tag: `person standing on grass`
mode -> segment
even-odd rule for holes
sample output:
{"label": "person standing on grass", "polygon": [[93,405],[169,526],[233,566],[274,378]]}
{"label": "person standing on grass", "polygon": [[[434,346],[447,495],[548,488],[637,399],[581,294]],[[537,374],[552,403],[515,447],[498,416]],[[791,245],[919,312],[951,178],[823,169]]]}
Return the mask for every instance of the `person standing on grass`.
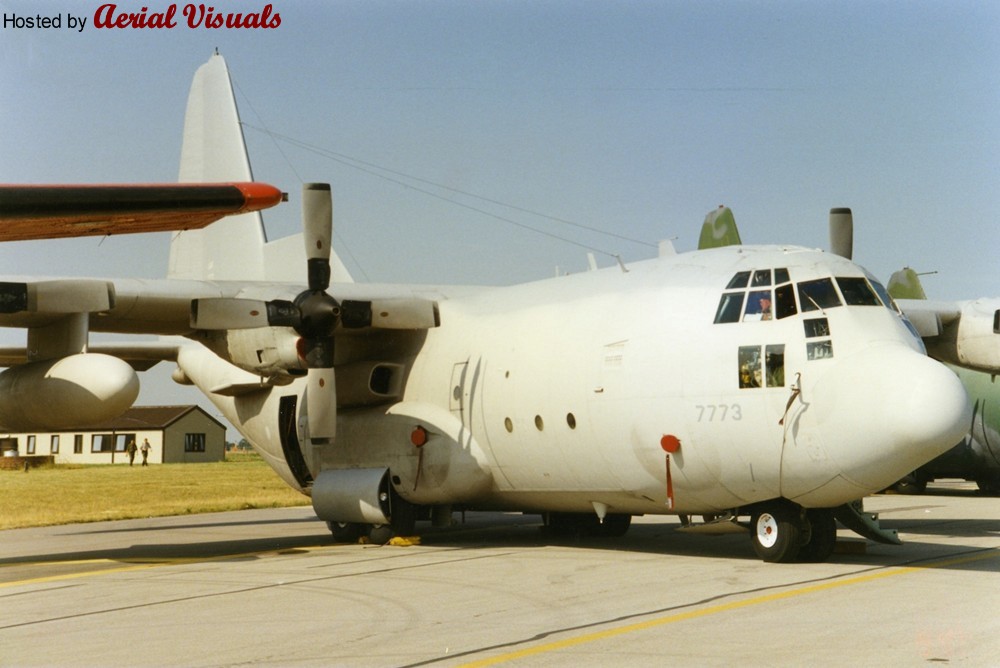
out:
{"label": "person standing on grass", "polygon": [[134,462],[137,447],[134,439],[131,439],[126,448],[127,453],[129,458],[129,465],[132,466]]}
{"label": "person standing on grass", "polygon": [[140,449],[142,456],[142,466],[148,466],[147,460],[149,452],[151,449],[148,439],[144,439],[143,443]]}

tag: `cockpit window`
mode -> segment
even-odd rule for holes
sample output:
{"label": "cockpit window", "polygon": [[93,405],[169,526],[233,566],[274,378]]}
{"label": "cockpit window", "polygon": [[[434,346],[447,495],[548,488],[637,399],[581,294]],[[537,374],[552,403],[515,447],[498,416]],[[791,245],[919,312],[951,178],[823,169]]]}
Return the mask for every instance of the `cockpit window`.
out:
{"label": "cockpit window", "polygon": [[723,294],[720,300],[714,322],[719,323],[739,322],[743,304],[744,292],[732,292]]}
{"label": "cockpit window", "polygon": [[870,282],[877,295],[879,296],[885,306],[900,314],[900,310],[884,286],[879,282],[871,278]]}
{"label": "cockpit window", "polygon": [[727,291],[729,289],[745,288],[748,284],[751,272],[747,271],[743,271],[735,274],[726,287]]}
{"label": "cockpit window", "polygon": [[776,319],[782,319],[787,317],[794,316],[797,312],[794,294],[794,290],[792,284],[780,285],[775,290],[775,296],[776,300],[775,307],[775,315]]}
{"label": "cockpit window", "polygon": [[774,270],[774,281],[777,286],[790,281],[789,273],[786,268],[778,268]]}
{"label": "cockpit window", "polygon": [[753,276],[752,287],[763,287],[772,285],[771,274],[771,270],[756,270]]}
{"label": "cockpit window", "polygon": [[772,298],[771,289],[763,290],[749,291],[743,321],[772,320]]}
{"label": "cockpit window", "polygon": [[802,311],[805,312],[841,306],[841,302],[831,279],[825,278],[798,283],[799,300]]}
{"label": "cockpit window", "polygon": [[878,297],[865,278],[859,277],[837,277],[837,282],[845,301],[849,305],[880,306],[881,304]]}

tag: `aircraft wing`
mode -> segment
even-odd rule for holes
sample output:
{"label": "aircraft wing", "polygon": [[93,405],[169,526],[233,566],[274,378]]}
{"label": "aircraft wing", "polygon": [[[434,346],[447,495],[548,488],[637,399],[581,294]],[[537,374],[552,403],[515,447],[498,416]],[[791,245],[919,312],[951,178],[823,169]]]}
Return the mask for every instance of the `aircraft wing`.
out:
{"label": "aircraft wing", "polygon": [[965,368],[993,374],[1000,374],[1000,299],[993,298],[959,301],[927,300],[917,273],[908,267],[894,273],[890,279],[887,289],[925,344],[929,355],[941,361]]}
{"label": "aircraft wing", "polygon": [[235,183],[144,184],[140,185],[0,185],[0,241],[14,241],[194,229],[202,228],[225,216],[256,211],[274,206],[285,198],[279,189],[264,183],[244,182]]}
{"label": "aircraft wing", "polygon": [[[91,343],[88,347],[88,353],[98,353],[116,357],[126,362],[137,371],[145,371],[162,361],[171,361],[176,360],[181,342],[176,339],[172,341],[166,339],[161,341],[122,342],[108,343]],[[26,347],[0,347],[0,367],[17,366],[28,362]]]}

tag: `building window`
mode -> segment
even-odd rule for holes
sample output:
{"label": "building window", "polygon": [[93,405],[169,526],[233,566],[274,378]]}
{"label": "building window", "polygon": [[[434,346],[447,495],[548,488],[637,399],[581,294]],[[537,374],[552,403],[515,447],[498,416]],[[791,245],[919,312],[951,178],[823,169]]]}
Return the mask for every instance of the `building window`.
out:
{"label": "building window", "polygon": [[27,447],[26,451],[27,455],[34,455],[36,451],[36,435],[28,435],[27,438]]}
{"label": "building window", "polygon": [[115,435],[115,452],[126,452],[128,443],[136,440],[136,433],[121,433]]}
{"label": "building window", "polygon": [[92,437],[92,446],[91,453],[112,452],[113,450],[113,439],[111,434],[94,434]]}
{"label": "building window", "polygon": [[206,438],[204,433],[187,433],[185,436],[185,452],[205,452],[205,446]]}
{"label": "building window", "polygon": [[50,454],[54,455],[59,453],[60,439],[60,435],[52,435],[50,442]]}
{"label": "building window", "polygon": [[82,454],[83,450],[83,434],[75,434],[74,437],[74,449],[73,447],[74,454]]}

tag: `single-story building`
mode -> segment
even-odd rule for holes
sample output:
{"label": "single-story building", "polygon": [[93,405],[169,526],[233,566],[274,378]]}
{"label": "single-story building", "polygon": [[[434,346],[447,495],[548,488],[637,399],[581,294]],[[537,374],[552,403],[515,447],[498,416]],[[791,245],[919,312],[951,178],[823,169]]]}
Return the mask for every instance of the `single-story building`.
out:
{"label": "single-story building", "polygon": [[[151,447],[148,457],[148,463],[186,463],[222,461],[225,457],[226,427],[198,406],[155,406],[133,407],[116,419],[105,424],[55,432],[8,432],[0,425],[0,456],[53,456],[56,463],[107,464],[128,462],[127,446],[133,440],[139,448],[147,439]],[[143,459],[138,451],[135,458],[137,465]]]}

